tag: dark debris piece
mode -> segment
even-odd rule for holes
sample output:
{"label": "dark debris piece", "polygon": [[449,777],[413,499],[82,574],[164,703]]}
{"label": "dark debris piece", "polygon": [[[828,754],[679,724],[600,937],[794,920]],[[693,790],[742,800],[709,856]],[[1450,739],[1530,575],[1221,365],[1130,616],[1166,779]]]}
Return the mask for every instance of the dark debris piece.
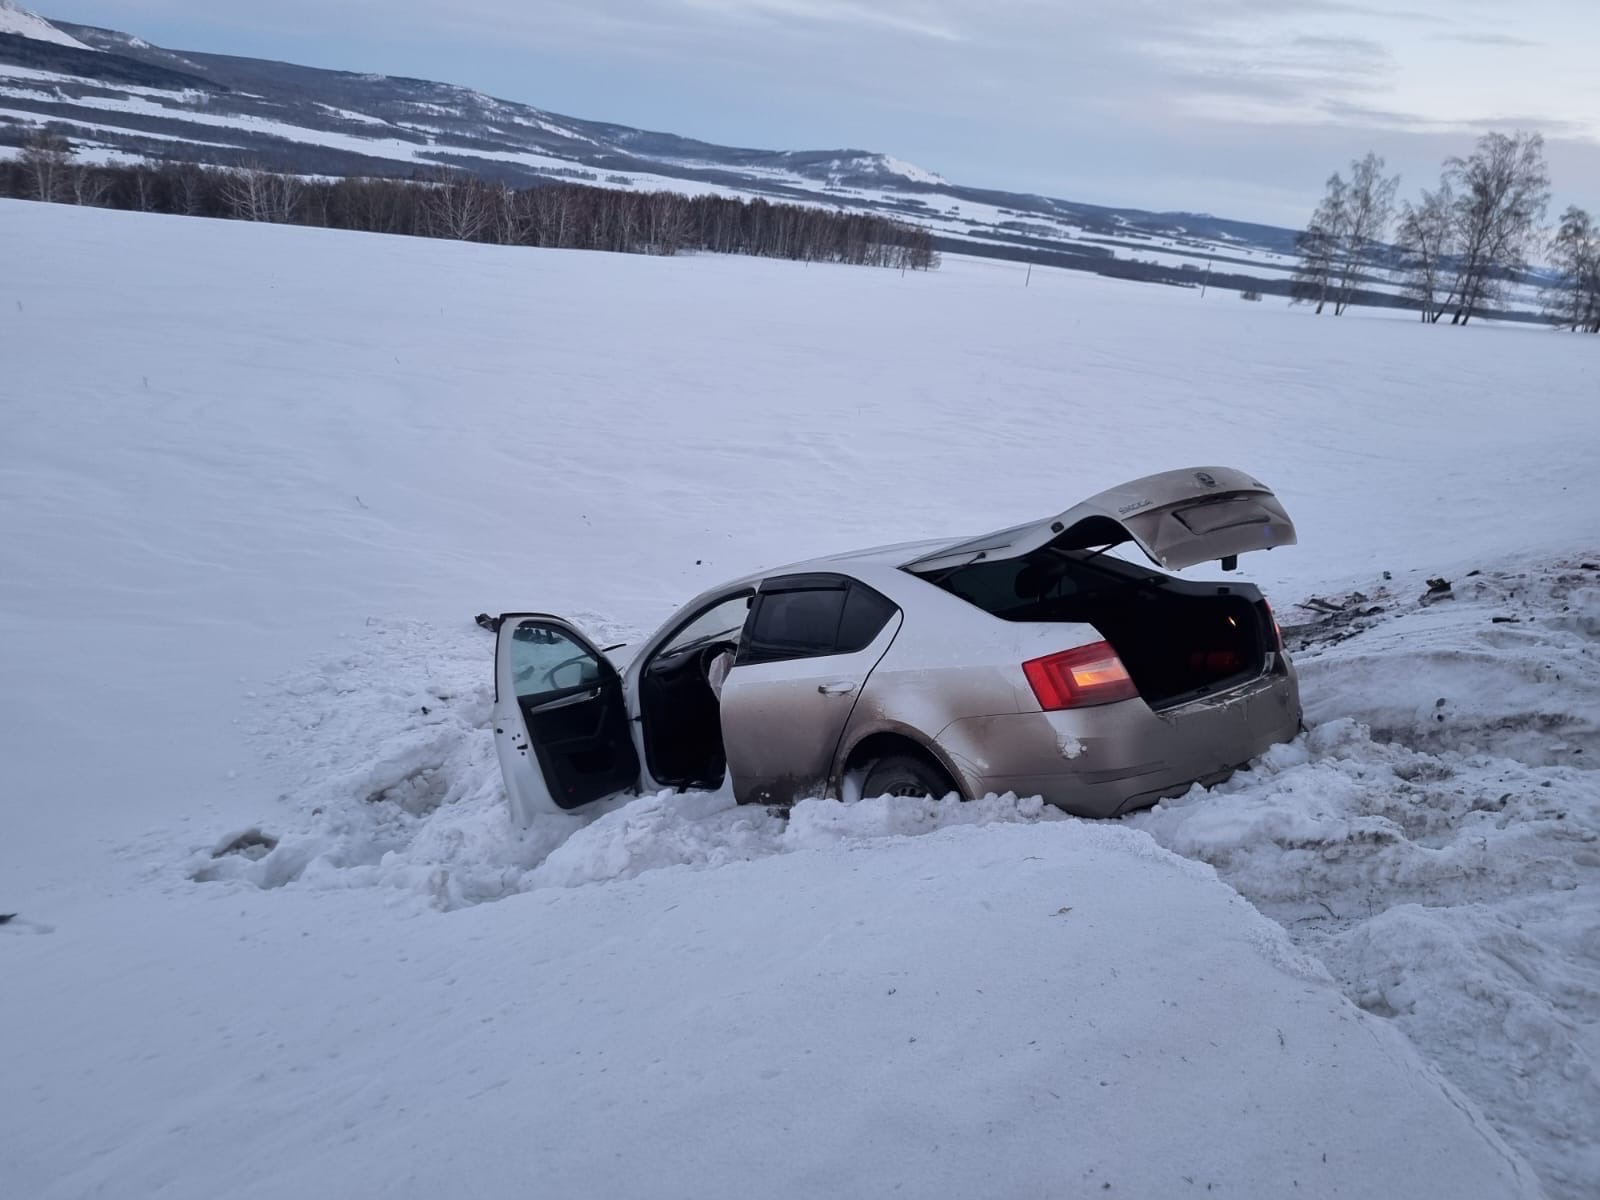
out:
{"label": "dark debris piece", "polygon": [[216,859],[229,855],[240,855],[253,861],[263,857],[278,845],[278,839],[257,829],[250,829],[219,845],[212,853],[212,858]]}
{"label": "dark debris piece", "polygon": [[1432,578],[1427,580],[1428,591],[1420,597],[1420,603],[1427,605],[1443,599],[1453,598],[1452,586],[1450,581],[1442,578]]}

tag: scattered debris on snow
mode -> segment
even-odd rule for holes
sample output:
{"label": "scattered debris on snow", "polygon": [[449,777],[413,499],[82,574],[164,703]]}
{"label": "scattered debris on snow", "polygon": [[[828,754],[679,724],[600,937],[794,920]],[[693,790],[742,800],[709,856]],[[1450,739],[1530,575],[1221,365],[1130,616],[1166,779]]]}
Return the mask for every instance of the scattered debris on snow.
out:
{"label": "scattered debris on snow", "polygon": [[1577,562],[1528,569],[1476,572],[1452,592],[1459,603],[1440,608],[1421,601],[1356,618],[1367,598],[1335,606],[1323,621],[1296,630],[1297,659],[1311,732],[1294,743],[1273,748],[1249,772],[1128,819],[1172,850],[1204,861],[1326,964],[1353,1001],[1394,1021],[1490,1116],[1507,1140],[1537,1165],[1552,1197],[1591,1197],[1600,1174],[1600,836],[1600,580]]}

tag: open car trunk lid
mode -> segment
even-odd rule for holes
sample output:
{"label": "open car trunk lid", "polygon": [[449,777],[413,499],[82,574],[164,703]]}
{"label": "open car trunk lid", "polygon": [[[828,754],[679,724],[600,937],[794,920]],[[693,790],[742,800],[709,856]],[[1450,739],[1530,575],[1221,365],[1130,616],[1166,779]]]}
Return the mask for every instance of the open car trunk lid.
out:
{"label": "open car trunk lid", "polygon": [[1117,545],[1132,540],[1159,566],[1171,570],[1297,542],[1294,525],[1270,489],[1243,471],[1220,467],[1200,467],[1167,471],[1132,481],[1100,493],[1053,517],[1013,527],[940,549],[902,565],[917,575],[970,562],[1020,557],[1049,545],[1064,550]]}

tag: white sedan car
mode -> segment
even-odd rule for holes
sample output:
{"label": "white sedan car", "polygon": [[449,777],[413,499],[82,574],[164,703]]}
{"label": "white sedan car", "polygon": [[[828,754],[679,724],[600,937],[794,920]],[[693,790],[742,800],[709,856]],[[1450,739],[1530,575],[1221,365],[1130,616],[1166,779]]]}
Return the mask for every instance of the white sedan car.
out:
{"label": "white sedan car", "polygon": [[493,729],[513,815],[524,824],[542,812],[570,811],[630,793],[730,785],[737,800],[776,805],[858,789],[864,795],[1033,794],[1081,816],[1114,816],[1223,777],[1300,727],[1297,679],[1266,601],[1249,583],[1190,583],[1103,553],[1131,540],[1158,566],[1176,570],[1214,558],[1231,570],[1240,554],[1294,543],[1294,526],[1270,490],[1245,472],[1212,466],[1163,472],[1096,495],[1061,514],[986,535],[844,553],[732,580],[693,599],[620,665],[563,618],[539,613],[505,613],[498,622]]}

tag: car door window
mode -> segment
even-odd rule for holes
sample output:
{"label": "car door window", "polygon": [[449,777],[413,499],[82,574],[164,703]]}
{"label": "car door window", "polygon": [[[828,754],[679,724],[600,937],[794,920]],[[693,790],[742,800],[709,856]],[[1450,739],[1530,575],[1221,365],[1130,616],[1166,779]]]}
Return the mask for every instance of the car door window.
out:
{"label": "car door window", "polygon": [[749,630],[749,636],[739,655],[740,664],[833,654],[840,620],[847,593],[843,587],[773,591],[761,594]]}
{"label": "car door window", "polygon": [[638,785],[640,763],[633,743],[621,678],[610,661],[571,626],[557,618],[534,614],[505,617],[497,641],[496,745],[513,810],[524,824],[546,805],[568,810],[616,795]]}
{"label": "car door window", "polygon": [[873,642],[897,610],[896,604],[869,588],[858,584],[850,587],[843,607],[834,649],[839,653],[853,653],[864,649]]}
{"label": "car door window", "polygon": [[510,657],[512,678],[519,701],[536,703],[596,685],[606,677],[605,667],[594,654],[561,631],[548,625],[524,622],[513,630]]}
{"label": "car door window", "polygon": [[739,665],[858,652],[871,644],[898,609],[892,602],[866,586],[842,581],[809,587],[780,587],[760,593],[738,655]]}

